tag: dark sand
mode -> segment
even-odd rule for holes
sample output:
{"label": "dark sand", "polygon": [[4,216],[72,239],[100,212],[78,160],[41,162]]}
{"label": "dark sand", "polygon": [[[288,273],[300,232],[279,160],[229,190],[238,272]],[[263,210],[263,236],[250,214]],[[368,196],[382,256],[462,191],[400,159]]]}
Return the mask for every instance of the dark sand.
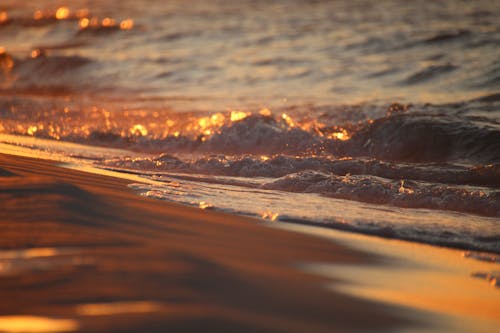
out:
{"label": "dark sand", "polygon": [[348,296],[325,289],[326,279],[304,273],[294,267],[305,262],[346,263],[376,263],[377,258],[319,238],[266,227],[256,220],[139,197],[128,188],[126,180],[61,168],[49,161],[0,154],[0,322],[7,331],[9,322],[27,328],[32,315],[34,331],[43,331],[43,318],[58,319],[51,330],[51,322],[46,323],[49,331],[75,330],[85,332],[303,332],[398,331],[417,324],[406,310]]}

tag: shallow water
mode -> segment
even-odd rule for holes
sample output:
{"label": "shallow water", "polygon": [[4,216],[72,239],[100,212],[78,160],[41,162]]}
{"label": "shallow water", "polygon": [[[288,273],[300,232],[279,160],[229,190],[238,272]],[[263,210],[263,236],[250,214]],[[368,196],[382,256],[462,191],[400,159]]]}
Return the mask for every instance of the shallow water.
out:
{"label": "shallow water", "polygon": [[[471,2],[446,0],[427,3],[396,1],[313,1],[240,1],[236,3],[191,1],[121,1],[111,5],[106,1],[55,1],[21,2],[6,0],[0,6],[0,132],[53,140],[52,144],[39,141],[13,140],[18,144],[54,153],[59,160],[126,172],[156,181],[147,185],[131,184],[141,195],[280,221],[312,224],[441,245],[500,252],[500,75],[499,67],[500,5],[490,1]],[[55,141],[87,144],[81,150]]]}

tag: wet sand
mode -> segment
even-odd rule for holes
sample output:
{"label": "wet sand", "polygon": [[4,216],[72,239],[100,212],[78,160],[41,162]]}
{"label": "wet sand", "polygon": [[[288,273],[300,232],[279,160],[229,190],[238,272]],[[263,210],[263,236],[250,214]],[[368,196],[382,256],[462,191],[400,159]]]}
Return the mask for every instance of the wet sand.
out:
{"label": "wet sand", "polygon": [[0,235],[0,295],[0,330],[15,331],[32,323],[34,331],[81,331],[131,332],[142,331],[290,332],[381,331],[405,327],[413,323],[402,310],[328,291],[324,287],[326,279],[299,271],[294,265],[301,262],[365,263],[377,260],[368,255],[310,236],[265,227],[255,220],[138,197],[128,188],[125,180],[80,172],[59,167],[49,161],[0,154]]}
{"label": "wet sand", "polygon": [[[195,331],[224,332],[323,332],[424,331],[435,328],[440,319],[425,317],[427,307],[424,303],[419,310],[410,310],[414,304],[403,289],[397,296],[406,300],[389,306],[391,299],[365,293],[355,284],[379,273],[376,269],[392,273],[385,252],[369,250],[376,245],[355,248],[346,242],[306,234],[315,232],[269,227],[257,220],[140,197],[126,186],[131,181],[61,167],[50,161],[25,157],[0,154],[0,296],[0,331],[15,332],[46,332],[69,331],[94,332],[191,332]],[[390,287],[399,277],[387,275],[378,290]],[[330,268],[325,272],[306,265],[320,263]],[[349,292],[341,288],[347,281],[352,281]],[[489,288],[483,281],[474,282],[481,288]],[[357,270],[352,267],[368,267],[373,270]],[[472,307],[481,300],[469,299]],[[487,318],[495,318],[495,307]],[[373,244],[364,240],[357,240],[359,244]],[[405,261],[415,254],[407,253]],[[332,274],[337,268],[341,274]],[[405,265],[414,265],[410,260]]]}

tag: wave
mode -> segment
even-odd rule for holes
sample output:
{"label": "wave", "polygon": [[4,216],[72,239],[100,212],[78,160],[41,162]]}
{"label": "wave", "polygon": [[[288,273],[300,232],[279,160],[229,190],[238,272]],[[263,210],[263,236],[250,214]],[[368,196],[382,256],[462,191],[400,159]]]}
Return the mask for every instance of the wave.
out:
{"label": "wave", "polygon": [[463,29],[459,29],[461,30],[453,31],[446,31],[440,32],[424,40],[424,43],[430,43],[430,44],[447,42],[452,41],[466,37],[471,36],[472,32],[469,30]]}
{"label": "wave", "polygon": [[329,228],[370,235],[386,238],[392,238],[434,245],[475,251],[495,253],[500,253],[500,235],[496,234],[490,237],[472,236],[466,232],[453,230],[435,230],[423,228],[417,225],[387,225],[365,221],[357,221],[354,223],[346,223],[344,220],[314,221],[291,216],[284,216],[279,218],[280,221],[298,224],[315,226],[323,228]]}
{"label": "wave", "polygon": [[[225,211],[230,213],[254,216],[275,221],[285,221],[370,234],[385,237],[396,238],[439,245],[494,252],[500,252],[497,219],[489,217],[446,211],[414,209],[401,209],[383,205],[366,203],[375,200],[348,203],[342,199],[331,199],[325,196],[301,193],[302,188],[292,181],[293,190],[300,193],[284,192],[281,186],[275,186],[276,190],[269,188],[265,189],[261,179],[251,179],[250,183],[244,183],[241,179],[209,176],[204,178],[197,175],[190,176],[174,174],[149,176],[155,180],[155,185],[145,184],[134,184],[128,185],[144,196]],[[328,179],[328,175],[322,175],[312,172],[306,172],[296,176],[307,184],[313,185]],[[448,200],[449,205],[453,205],[453,191],[443,192],[444,200],[439,193],[431,199],[436,202]],[[398,192],[401,196],[401,200],[405,199],[404,194],[415,188],[415,184],[405,182],[399,185]],[[358,193],[351,188],[340,185],[344,190],[340,198],[346,197],[353,201]],[[351,185],[355,190],[357,186],[354,181]],[[372,184],[372,180],[367,180],[368,187]],[[407,198],[411,208],[412,199]],[[276,181],[267,183],[276,185]],[[373,188],[372,192],[381,191]],[[382,180],[383,188],[386,182]],[[473,198],[475,193],[469,193]]]}
{"label": "wave", "polygon": [[478,102],[489,103],[500,102],[500,93],[493,93],[495,94],[490,94],[479,97],[471,101],[474,102]]}
{"label": "wave", "polygon": [[186,31],[170,32],[166,33],[156,38],[155,40],[159,42],[169,42],[176,41],[182,39],[199,36],[203,34],[203,31],[199,30],[184,30]]}
{"label": "wave", "polygon": [[396,114],[389,117],[378,119],[354,133],[351,139],[342,147],[342,152],[347,155],[364,155],[389,160],[416,162],[443,162],[457,160],[468,160],[481,163],[500,163],[500,130],[492,126],[480,126],[466,119],[444,115],[430,115],[417,113],[409,114]]}
{"label": "wave", "polygon": [[459,68],[452,64],[446,64],[444,65],[432,65],[418,71],[411,75],[401,82],[402,84],[411,85],[419,84],[449,73]]}
{"label": "wave", "polygon": [[[403,169],[399,165],[394,172],[390,163],[465,164],[472,166],[500,164],[500,125],[494,118],[497,96],[491,94],[481,98],[452,105],[409,105],[392,104],[387,110],[387,115],[374,120],[352,120],[347,116],[325,109],[312,110],[306,117],[292,117],[286,113],[274,114],[266,108],[258,112],[233,111],[210,114],[204,113],[161,113],[154,110],[150,112],[139,110],[112,110],[91,106],[87,107],[65,100],[59,108],[53,99],[48,103],[24,98],[4,100],[0,105],[3,114],[2,132],[35,136],[95,145],[124,148],[158,154],[164,153],[171,154],[193,153],[200,155],[222,154],[228,156],[263,155],[271,162],[278,156],[296,156],[302,158],[317,158],[316,163],[323,165],[321,171],[336,168],[350,164],[351,168],[377,170],[377,174],[396,174]],[[19,73],[30,70],[48,76],[47,80],[55,85],[66,79],[75,80],[73,71],[81,69],[80,73],[84,79],[87,72],[81,73],[94,63],[91,59],[76,57],[45,57],[41,59],[30,59],[23,63],[16,63],[15,70]],[[458,179],[446,181],[458,183],[469,180],[474,183],[484,184],[485,180],[475,172],[466,175],[470,170],[453,170],[449,173]],[[37,87],[35,82],[21,80],[13,85],[16,89]],[[414,173],[425,180],[434,179],[417,168],[406,173]],[[84,81],[81,77],[74,87],[83,87]],[[363,162],[344,161],[354,158]],[[342,161],[332,165],[331,160]],[[345,113],[349,114],[351,108],[346,108]],[[304,169],[294,169],[289,172],[296,172]],[[367,115],[377,113],[363,111]],[[375,159],[378,163],[366,162]]]}
{"label": "wave", "polygon": [[484,66],[484,70],[478,73],[474,73],[466,84],[471,87],[478,88],[488,89],[490,87],[499,87],[500,83],[500,65],[496,61],[491,63]]}
{"label": "wave", "polygon": [[62,56],[58,55],[52,56],[45,55],[43,50],[35,50],[32,57],[22,60],[17,61],[13,70],[24,77],[28,77],[28,71],[32,74],[43,75],[47,76],[46,73],[59,74],[79,68],[92,62],[92,60],[86,57],[76,56]]}
{"label": "wave", "polygon": [[101,164],[105,167],[156,172],[176,172],[238,177],[266,177],[270,178],[281,177],[307,170],[311,170],[340,176],[351,175],[370,175],[398,181],[404,179],[455,185],[468,185],[492,187],[496,188],[500,187],[500,165],[482,165],[470,167],[448,164],[406,164],[386,162],[375,159],[363,159],[349,158],[337,159],[330,157],[302,157],[279,155],[273,157],[248,155],[232,157],[221,154],[204,157],[192,160],[183,160],[171,154],[161,154],[155,157],[134,158],[128,157],[104,160]]}
{"label": "wave", "polygon": [[299,128],[287,126],[286,123],[278,122],[272,117],[259,115],[247,117],[241,121],[222,127],[220,131],[210,138],[203,149],[213,152],[221,152],[230,154],[235,153],[248,153],[248,152],[260,154],[285,153],[300,153],[312,148],[320,143],[321,139]]}
{"label": "wave", "polygon": [[186,136],[171,136],[158,140],[138,140],[136,146],[159,152],[187,152],[233,154],[257,154],[274,155],[278,154],[295,155],[320,155],[326,152],[338,157],[362,156],[391,161],[416,162],[432,162],[437,163],[453,161],[469,161],[473,163],[493,164],[500,163],[500,129],[487,125],[480,125],[468,119],[442,115],[431,115],[415,113],[405,113],[392,115],[352,128],[352,134],[340,131],[338,126],[326,126],[307,129],[296,126],[291,126],[284,121],[267,116],[253,115],[239,121],[222,126],[212,135],[201,134],[194,138]]}
{"label": "wave", "polygon": [[304,172],[288,175],[265,185],[261,188],[268,189],[306,193],[316,193],[335,198],[353,200],[377,204],[387,204],[400,207],[411,208],[424,208],[456,211],[496,217],[500,216],[500,191],[493,191],[486,193],[481,190],[472,190],[466,187],[437,184],[428,184],[416,181],[395,181],[367,175],[353,175],[339,176],[312,171],[304,171]]}
{"label": "wave", "polygon": [[0,54],[0,64],[3,69],[3,74],[0,70],[0,86],[4,91],[13,91],[17,93],[25,92],[36,93],[49,93],[53,92],[59,94],[67,93],[81,87],[80,78],[78,74],[82,74],[81,69],[93,63],[92,59],[86,57],[76,56],[48,55],[44,49],[34,49],[29,58],[16,58],[7,53]]}
{"label": "wave", "polygon": [[288,57],[274,57],[272,58],[265,58],[257,59],[252,62],[252,65],[257,66],[276,66],[285,65],[283,66],[292,65],[301,65],[307,63],[307,59],[303,59]]}
{"label": "wave", "polygon": [[[228,185],[236,185],[234,180],[210,178],[214,175],[220,176],[245,177],[252,179],[256,177],[280,178],[257,185],[250,181],[236,181],[239,186],[259,186],[263,189],[267,189],[305,193],[316,193],[335,198],[344,199],[409,208],[425,208],[457,211],[487,216],[500,216],[500,165],[467,168],[458,166],[439,167],[435,165],[430,166],[390,164],[375,160],[336,160],[313,157],[305,158],[278,156],[270,159],[248,156],[232,159],[220,154],[189,161],[184,161],[172,155],[163,154],[154,158],[122,158],[103,161],[101,165],[107,168],[122,170],[138,170],[142,173],[150,171],[161,176],[161,172],[191,174],[199,175],[194,178],[186,175],[176,177],[188,180],[222,183]],[[202,177],[202,173],[210,176]]]}

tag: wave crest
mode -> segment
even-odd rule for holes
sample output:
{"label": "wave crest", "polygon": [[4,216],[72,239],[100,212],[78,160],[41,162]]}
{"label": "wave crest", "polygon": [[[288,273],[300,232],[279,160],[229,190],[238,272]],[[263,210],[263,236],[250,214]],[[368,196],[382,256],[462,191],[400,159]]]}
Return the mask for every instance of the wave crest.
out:
{"label": "wave crest", "polygon": [[411,208],[426,208],[457,211],[496,217],[500,216],[500,191],[493,191],[486,193],[481,190],[471,190],[465,187],[436,184],[428,184],[416,181],[391,180],[365,175],[353,175],[339,176],[312,171],[303,172],[289,175],[264,185],[263,189],[268,189],[307,193],[316,193],[335,198],[353,200],[378,204],[387,204],[400,207]]}
{"label": "wave crest", "polygon": [[500,130],[490,126],[480,126],[466,120],[442,115],[429,115],[414,113],[412,114],[398,114],[390,117],[377,119],[371,124],[358,131],[346,145],[343,152],[347,154],[351,153],[370,156],[388,160],[394,160],[414,162],[442,162],[456,160],[469,160],[484,163],[500,163]]}

